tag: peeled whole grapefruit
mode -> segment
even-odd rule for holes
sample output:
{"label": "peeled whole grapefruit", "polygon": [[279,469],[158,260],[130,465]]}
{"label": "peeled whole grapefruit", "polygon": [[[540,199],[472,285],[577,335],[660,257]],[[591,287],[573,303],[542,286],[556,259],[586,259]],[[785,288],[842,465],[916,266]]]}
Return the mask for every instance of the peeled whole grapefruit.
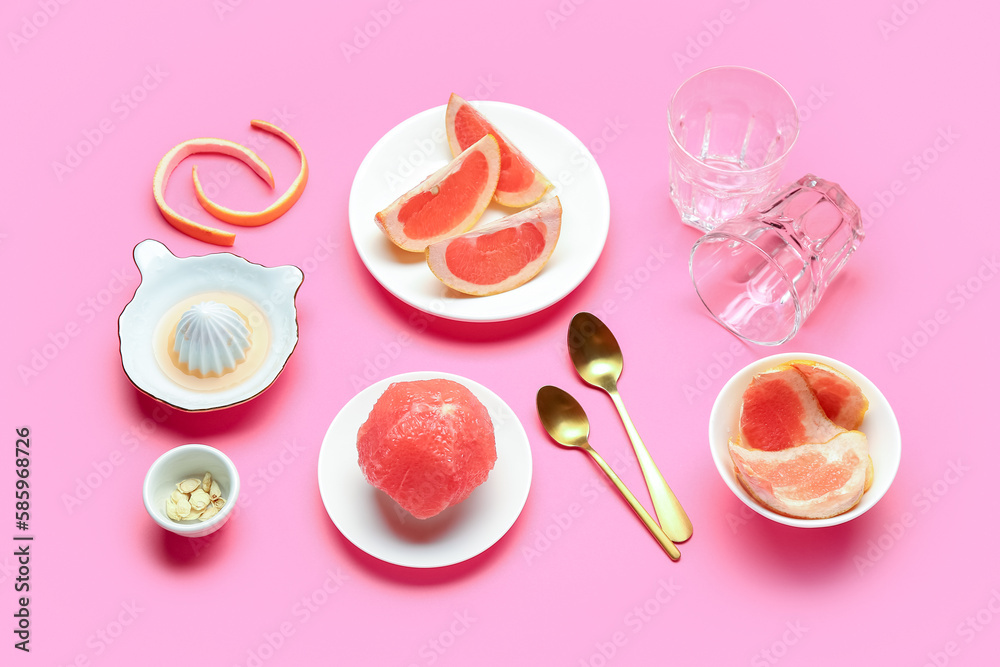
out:
{"label": "peeled whole grapefruit", "polygon": [[550,257],[558,240],[561,227],[562,208],[558,196],[469,232],[429,245],[425,253],[427,263],[433,273],[447,286],[464,293],[479,296],[490,295],[508,291],[526,283],[539,273]]}
{"label": "peeled whole grapefruit", "polygon": [[389,239],[400,248],[413,252],[422,252],[429,244],[469,230],[477,222],[492,199],[500,173],[500,149],[496,139],[491,135],[486,135],[470,145],[448,164],[428,177],[375,216],[376,222]]}
{"label": "peeled whole grapefruit", "polygon": [[494,427],[487,409],[471,391],[460,383],[445,378],[392,383],[379,398],[357,435],[358,462],[368,482],[385,492],[417,519],[429,518],[466,499],[476,487],[485,482],[496,461]]}
{"label": "peeled whole grapefruit", "polygon": [[551,182],[488,120],[471,105],[456,94],[451,94],[446,111],[446,128],[449,145],[453,155],[457,155],[484,136],[490,134],[496,137],[499,144],[501,169],[494,197],[498,204],[509,207],[522,208],[538,202],[552,186]]}

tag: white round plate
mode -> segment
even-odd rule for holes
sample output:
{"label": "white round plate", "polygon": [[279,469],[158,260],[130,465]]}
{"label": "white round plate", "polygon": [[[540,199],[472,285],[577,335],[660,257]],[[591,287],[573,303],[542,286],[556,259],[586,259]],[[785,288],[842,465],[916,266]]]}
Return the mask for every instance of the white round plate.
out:
{"label": "white round plate", "polygon": [[[552,256],[539,274],[526,284],[505,293],[482,297],[466,296],[448,288],[431,273],[422,254],[403,251],[394,246],[378,227],[373,216],[452,159],[445,132],[445,105],[419,113],[398,125],[377,142],[359,166],[350,194],[349,215],[352,236],[360,257],[375,279],[399,299],[422,311],[453,320],[479,322],[509,320],[535,313],[561,300],[586,278],[603,250],[610,224],[610,206],[607,187],[598,165],[585,145],[563,126],[540,113],[503,102],[471,102],[555,184],[549,195],[559,195],[563,209],[562,228]],[[491,202],[477,225],[491,222],[512,212]]]}
{"label": "white round plate", "polygon": [[[516,415],[502,399],[480,384],[456,375],[436,372],[410,372],[385,379],[362,390],[343,407],[330,425],[320,449],[318,475],[321,497],[333,522],[345,537],[361,550],[385,562],[413,568],[441,567],[458,563],[478,555],[493,545],[510,529],[526,502],[532,474],[532,459],[527,435]],[[487,480],[464,501],[429,519],[418,520],[401,508],[386,494],[368,483],[358,464],[356,442],[358,429],[366,421],[375,402],[391,383],[433,378],[449,379],[465,385],[488,409],[495,428],[497,461]]]}
{"label": "white round plate", "polygon": [[[897,420],[886,398],[874,384],[858,371],[839,361],[820,355],[805,353],[783,353],[766,357],[751,363],[735,374],[721,390],[713,406],[709,422],[709,443],[716,466],[725,483],[742,502],[758,513],[776,522],[795,527],[817,528],[846,523],[871,509],[887,492],[897,472],[901,458],[901,435]],[[866,434],[874,469],[874,477],[871,488],[863,494],[858,505],[844,514],[824,519],[804,519],[785,516],[772,511],[756,502],[737,480],[728,448],[729,438],[738,432],[740,411],[743,393],[755,375],[786,362],[797,359],[817,361],[837,369],[849,377],[859,386],[869,402],[869,407],[859,430]]]}

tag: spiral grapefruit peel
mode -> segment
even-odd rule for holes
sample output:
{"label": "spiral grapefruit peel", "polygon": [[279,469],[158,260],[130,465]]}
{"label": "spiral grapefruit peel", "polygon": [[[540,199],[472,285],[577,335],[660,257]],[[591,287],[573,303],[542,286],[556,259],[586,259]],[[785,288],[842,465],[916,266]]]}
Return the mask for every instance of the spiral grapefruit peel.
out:
{"label": "spiral grapefruit peel", "polygon": [[[242,145],[228,140],[216,138],[198,138],[182,142],[167,152],[160,161],[154,174],[153,185],[154,200],[165,219],[178,230],[198,240],[222,246],[233,246],[235,239],[235,234],[201,224],[179,214],[165,201],[166,184],[175,168],[187,157],[201,153],[215,153],[237,158],[246,164],[274,189],[274,179],[270,169],[256,153]],[[261,120],[252,120],[250,126],[279,136],[287,142],[298,152],[301,164],[299,173],[285,192],[273,203],[262,211],[254,212],[238,211],[224,207],[211,201],[204,192],[197,174],[197,166],[193,167],[192,174],[197,198],[201,205],[213,216],[223,221],[242,226],[258,226],[269,223],[284,214],[300,198],[308,179],[308,164],[303,150],[291,136],[276,126]]]}

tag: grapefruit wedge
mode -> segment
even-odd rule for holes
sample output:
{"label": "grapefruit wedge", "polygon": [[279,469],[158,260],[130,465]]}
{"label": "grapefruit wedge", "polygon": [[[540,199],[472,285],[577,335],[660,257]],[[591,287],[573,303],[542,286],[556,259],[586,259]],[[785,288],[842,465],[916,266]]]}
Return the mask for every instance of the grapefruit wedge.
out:
{"label": "grapefruit wedge", "polygon": [[526,283],[539,273],[550,257],[558,240],[561,227],[562,208],[558,196],[540,203],[477,229],[430,245],[426,249],[425,255],[427,263],[434,275],[449,287],[460,292],[477,296],[490,295],[508,291]]}
{"label": "grapefruit wedge", "polygon": [[828,418],[840,427],[850,430],[859,428],[870,404],[859,386],[847,376],[830,366],[814,361],[803,360],[790,362],[788,365],[800,372]]}
{"label": "grapefruit wedge", "polygon": [[484,136],[490,134],[496,137],[499,144],[501,164],[501,170],[494,197],[498,204],[509,207],[522,208],[538,202],[552,186],[551,182],[489,121],[472,106],[456,94],[452,94],[446,110],[446,128],[449,146],[453,155],[459,154]]}
{"label": "grapefruit wedge", "polygon": [[466,386],[447,378],[392,383],[379,398],[357,434],[358,462],[368,482],[386,493],[417,519],[429,518],[466,499],[476,487],[485,482],[497,459],[494,427],[487,408]]}
{"label": "grapefruit wedge", "polygon": [[375,215],[376,222],[389,239],[400,248],[413,252],[422,252],[430,244],[469,230],[478,220],[493,197],[500,171],[500,150],[497,140],[491,135],[486,135],[470,145],[449,163]]}
{"label": "grapefruit wedge", "polygon": [[740,418],[740,443],[746,448],[767,451],[780,451],[806,443],[823,443],[829,441],[845,429],[830,421],[801,372],[792,366],[783,365],[776,368],[756,375],[744,392]]}
{"label": "grapefruit wedge", "polygon": [[731,440],[728,448],[735,465],[737,478],[747,491],[761,504],[779,513],[797,518],[818,519],[839,515],[853,508],[871,483],[872,473],[866,436],[859,431],[843,431],[828,442],[805,444],[778,451],[764,451],[746,448]]}

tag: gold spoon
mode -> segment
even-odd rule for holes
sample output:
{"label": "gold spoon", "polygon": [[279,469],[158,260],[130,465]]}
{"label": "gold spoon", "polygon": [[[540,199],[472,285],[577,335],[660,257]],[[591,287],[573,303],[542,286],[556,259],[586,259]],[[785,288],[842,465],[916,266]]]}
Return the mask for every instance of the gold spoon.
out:
{"label": "gold spoon", "polygon": [[584,381],[607,392],[613,400],[630,439],[653,503],[655,513],[665,533],[675,542],[683,542],[689,539],[693,532],[691,521],[663,477],[641,439],[626,410],[617,388],[617,383],[623,368],[623,358],[620,346],[608,327],[594,315],[582,311],[572,318],[568,334],[569,354],[578,373]]}
{"label": "gold spoon", "polygon": [[571,395],[554,386],[544,386],[538,392],[536,398],[537,411],[544,428],[557,443],[569,447],[578,447],[589,453],[620,492],[670,558],[675,561],[680,558],[680,552],[606,462],[589,444],[589,421],[582,407]]}

